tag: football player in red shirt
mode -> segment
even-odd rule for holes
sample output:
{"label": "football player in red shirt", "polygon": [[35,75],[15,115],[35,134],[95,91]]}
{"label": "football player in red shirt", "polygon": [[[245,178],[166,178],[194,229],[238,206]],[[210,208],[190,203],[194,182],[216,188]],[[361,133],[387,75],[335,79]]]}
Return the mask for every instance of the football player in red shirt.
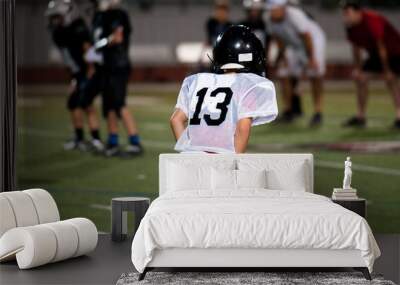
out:
{"label": "football player in red shirt", "polygon": [[[400,86],[397,80],[397,76],[400,75],[400,32],[383,16],[376,12],[362,8],[357,0],[347,0],[342,4],[344,21],[346,26],[347,37],[352,45],[355,68],[353,73],[357,88],[358,115],[348,120],[344,125],[362,127],[366,126],[366,111],[368,91],[368,79],[373,75],[379,75],[385,80],[394,100],[394,104],[396,109],[396,119],[393,126],[397,129],[400,129]],[[364,62],[362,59],[362,51],[366,51],[368,57]]]}

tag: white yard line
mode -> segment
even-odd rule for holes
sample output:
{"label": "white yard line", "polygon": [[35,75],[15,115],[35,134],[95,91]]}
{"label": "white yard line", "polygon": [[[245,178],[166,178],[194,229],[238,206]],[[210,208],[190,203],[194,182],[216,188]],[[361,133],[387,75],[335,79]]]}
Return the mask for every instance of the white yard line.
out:
{"label": "white yard line", "polygon": [[[379,174],[394,176],[400,176],[400,170],[388,168],[371,166],[367,165],[357,164],[353,164],[353,169],[362,172],[374,173]],[[66,137],[63,134],[51,132],[43,130],[31,128],[20,128],[19,131],[20,133],[42,137],[51,138],[56,138],[58,139]],[[173,145],[172,143],[156,141],[144,140],[143,143],[145,147],[160,149],[173,149]],[[321,167],[335,169],[343,169],[344,167],[343,163],[332,161],[316,160],[315,163],[316,166]]]}
{"label": "white yard line", "polygon": [[95,204],[90,204],[90,208],[92,208],[102,210],[111,211],[111,206],[107,205]]}
{"label": "white yard line", "polygon": [[[357,171],[364,172],[379,174],[389,175],[394,176],[400,176],[400,170],[396,169],[387,168],[371,166],[367,165],[357,164],[353,163],[352,168]],[[339,162],[317,160],[315,163],[316,166],[326,168],[338,169],[343,170],[344,168],[344,164]]]}
{"label": "white yard line", "polygon": [[17,106],[20,107],[39,107],[43,106],[43,100],[39,98],[19,98],[17,101]]}
{"label": "white yard line", "polygon": [[[33,128],[19,128],[19,130],[18,130],[20,134],[25,134],[34,136],[43,137],[54,139],[66,139],[65,135],[64,134],[47,131]],[[145,148],[147,147],[159,149],[173,149],[173,144],[168,142],[155,141],[151,140],[143,140],[143,143]]]}
{"label": "white yard line", "polygon": [[21,134],[23,134],[41,137],[52,138],[57,139],[61,138],[65,138],[65,135],[61,134],[62,133],[57,133],[44,130],[32,128],[18,128],[18,132]]}

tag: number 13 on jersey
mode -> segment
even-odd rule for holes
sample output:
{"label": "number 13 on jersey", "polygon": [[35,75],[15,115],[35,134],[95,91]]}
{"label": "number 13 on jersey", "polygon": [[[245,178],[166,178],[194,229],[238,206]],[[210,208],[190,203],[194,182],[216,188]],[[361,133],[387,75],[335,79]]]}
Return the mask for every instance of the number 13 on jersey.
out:
{"label": "number 13 on jersey", "polygon": [[233,94],[232,90],[228,87],[220,87],[210,92],[210,98],[216,98],[220,94],[222,94],[224,98],[222,102],[217,102],[214,100],[209,100],[208,104],[209,104],[208,109],[212,108],[220,111],[218,119],[210,114],[206,113],[201,117],[200,114],[204,104],[206,96],[208,92],[208,88],[203,88],[198,91],[196,95],[197,99],[197,102],[195,107],[195,111],[189,121],[189,125],[200,125],[203,118],[207,125],[212,126],[218,126],[224,122],[226,118],[228,110],[228,107],[231,101]]}

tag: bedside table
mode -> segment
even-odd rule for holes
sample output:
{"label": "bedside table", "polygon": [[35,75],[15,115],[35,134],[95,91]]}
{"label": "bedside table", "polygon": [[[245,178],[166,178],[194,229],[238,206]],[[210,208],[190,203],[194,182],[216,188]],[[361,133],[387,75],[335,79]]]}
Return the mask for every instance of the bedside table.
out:
{"label": "bedside table", "polygon": [[127,212],[133,212],[135,216],[135,226],[133,236],[136,232],[136,231],[150,204],[150,199],[145,197],[120,197],[116,198],[113,198],[111,202],[112,210],[112,216],[111,220],[112,226],[112,240],[118,242],[125,240],[128,234],[127,229]]}
{"label": "bedside table", "polygon": [[366,218],[366,199],[360,198],[352,200],[336,200],[332,199],[333,202],[340,205],[345,208],[356,213],[364,218]]}

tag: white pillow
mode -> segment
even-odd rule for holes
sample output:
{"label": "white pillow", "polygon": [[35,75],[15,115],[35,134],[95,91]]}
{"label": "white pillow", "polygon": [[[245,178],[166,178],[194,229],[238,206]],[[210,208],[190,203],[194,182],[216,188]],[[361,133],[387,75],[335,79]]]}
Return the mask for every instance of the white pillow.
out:
{"label": "white pillow", "polygon": [[170,163],[169,165],[168,172],[167,187],[169,191],[186,191],[190,190],[211,189],[211,182],[210,173],[211,167],[192,166],[188,166],[183,164]]}
{"label": "white pillow", "polygon": [[215,190],[226,190],[231,191],[236,190],[236,170],[222,169],[220,169],[212,168],[211,173],[212,189]]}
{"label": "white pillow", "polygon": [[204,190],[211,191],[211,168],[222,169],[235,169],[236,161],[232,158],[220,158],[211,154],[204,154],[203,158],[200,156],[192,157],[189,155],[183,155],[167,162],[166,167],[166,187],[167,191]]}
{"label": "white pillow", "polygon": [[238,189],[243,188],[256,188],[258,189],[263,188],[267,188],[267,172],[264,168],[264,170],[236,170],[237,182],[237,187]]}
{"label": "white pillow", "polygon": [[266,169],[267,177],[267,188],[273,190],[303,191],[309,188],[310,182],[308,178],[309,168],[308,163],[303,160],[299,161],[287,159],[266,160],[260,159],[238,159],[238,170],[255,170]]}
{"label": "white pillow", "polygon": [[212,168],[211,175],[212,189],[219,192],[222,191],[230,191],[239,190],[244,188],[247,189],[251,188],[252,189],[256,188],[258,189],[263,188],[267,188],[267,181],[266,170],[259,170],[261,171],[253,170],[236,170],[218,169]]}
{"label": "white pillow", "polygon": [[268,189],[277,190],[300,191],[306,192],[306,188],[305,188],[307,184],[306,179],[303,168],[304,168],[304,164],[292,169],[288,172],[276,169],[269,170],[267,173]]}

